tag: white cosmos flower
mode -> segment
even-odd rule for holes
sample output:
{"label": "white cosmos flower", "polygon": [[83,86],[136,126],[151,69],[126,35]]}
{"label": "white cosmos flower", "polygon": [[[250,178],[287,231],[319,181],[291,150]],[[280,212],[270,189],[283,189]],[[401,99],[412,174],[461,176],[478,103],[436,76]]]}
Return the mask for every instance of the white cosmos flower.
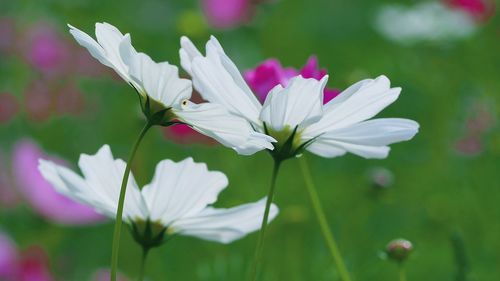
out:
{"label": "white cosmos flower", "polygon": [[148,119],[158,125],[170,125],[175,118],[190,125],[199,132],[215,139],[224,145],[235,149],[238,153],[248,155],[263,149],[273,149],[271,142],[276,141],[267,135],[255,132],[250,124],[243,118],[231,114],[221,105],[208,103],[196,104],[189,101],[192,93],[191,81],[179,77],[178,68],[166,62],[155,63],[148,55],[136,51],[131,42],[130,34],[124,35],[115,27],[107,23],[96,23],[95,33],[97,41],[87,34],[69,24],[70,32],[79,44],[86,48],[92,56],[105,65],[112,68],[128,83],[135,88],[141,98],[141,106]]}
{"label": "white cosmos flower", "polygon": [[367,158],[386,158],[389,151],[389,144],[411,139],[417,132],[419,125],[410,119],[388,118],[369,120],[397,99],[400,93],[401,88],[391,88],[389,79],[385,76],[361,81],[351,86],[327,104],[323,105],[323,90],[327,82],[328,75],[319,81],[314,79],[306,79],[300,76],[294,77],[285,88],[279,85],[271,90],[262,106],[246,83],[235,65],[226,54],[216,38],[212,36],[206,45],[206,56],[202,55],[188,38],[182,36],[180,54],[182,67],[192,76],[193,84],[203,97],[212,103],[220,104],[233,114],[246,119],[256,132],[268,134],[278,140],[272,153],[276,157],[286,158],[294,156],[304,149],[324,157],[335,157],[349,152]]}
{"label": "white cosmos flower", "polygon": [[[149,222],[169,235],[176,234],[192,236],[207,240],[228,243],[259,229],[265,206],[265,198],[257,202],[226,209],[213,208],[208,206],[216,202],[218,194],[228,185],[228,179],[223,173],[216,171],[209,171],[204,163],[195,163],[190,157],[180,162],[176,163],[170,160],[163,160],[157,165],[153,181],[140,190],[132,174],[129,178],[123,213],[123,220],[136,227]],[[126,163],[119,159],[114,159],[109,146],[105,145],[94,155],[81,154],[79,164],[83,177],[67,168],[45,160],[40,160],[39,169],[47,181],[51,183],[58,192],[73,199],[93,207],[99,212],[111,218],[115,218],[120,188],[121,179],[125,169]],[[269,222],[278,214],[278,208],[272,205]]]}
{"label": "white cosmos flower", "polygon": [[375,28],[383,35],[387,38],[398,43],[409,45],[420,42],[444,42],[468,38],[477,31],[477,24],[474,19],[464,12],[458,9],[453,9],[438,1],[426,1],[410,6],[393,4],[382,6],[376,14],[375,23]]}

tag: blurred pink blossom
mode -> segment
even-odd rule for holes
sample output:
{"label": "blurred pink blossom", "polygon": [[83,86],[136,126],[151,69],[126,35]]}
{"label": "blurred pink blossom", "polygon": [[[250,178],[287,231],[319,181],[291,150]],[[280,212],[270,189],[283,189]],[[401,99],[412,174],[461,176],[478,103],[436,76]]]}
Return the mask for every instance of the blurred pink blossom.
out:
{"label": "blurred pink blossom", "polygon": [[493,110],[487,101],[474,101],[468,110],[470,111],[469,115],[464,122],[464,131],[461,137],[460,136],[453,146],[458,153],[469,156],[475,156],[482,153],[484,145],[484,137],[491,129],[495,123],[495,115]]}
{"label": "blurred pink blossom", "polygon": [[483,148],[482,140],[478,137],[474,136],[467,136],[459,139],[455,144],[455,149],[461,154],[469,156],[473,156],[478,155],[482,152]]}
{"label": "blurred pink blossom", "polygon": [[66,81],[56,81],[40,79],[31,82],[26,89],[24,98],[25,108],[28,118],[34,121],[41,122],[45,121],[53,114],[59,115],[66,114],[78,114],[82,112],[85,104],[84,96],[74,83]]}
{"label": "blurred pink blossom", "polygon": [[13,241],[9,237],[4,234],[0,232],[0,280],[8,279],[7,280],[14,278],[17,269],[17,265],[18,255],[16,247]]}
{"label": "blurred pink blossom", "polygon": [[102,216],[98,214],[91,208],[87,206],[76,202],[56,192],[53,188],[41,175],[38,169],[38,162],[40,158],[47,159],[60,163],[64,162],[56,157],[46,156],[36,144],[28,140],[24,140],[15,145],[13,157],[13,172],[20,192],[36,212],[48,219],[57,223],[68,225],[76,225],[93,223],[103,220]]}
{"label": "blurred pink blossom", "polygon": [[203,11],[209,24],[213,27],[222,29],[235,27],[248,22],[253,14],[253,6],[250,0],[202,0],[201,3]]}
{"label": "blurred pink blossom", "polygon": [[16,275],[15,281],[51,281],[55,280],[49,270],[49,265],[48,258],[46,254],[42,248],[36,246],[32,246],[21,253],[21,258],[18,262],[18,269]]}
{"label": "blurred pink blossom", "polygon": [[[318,63],[316,56],[311,56],[300,71],[290,67],[284,68],[277,59],[269,59],[263,62],[255,68],[247,71],[244,74],[244,78],[261,102],[264,102],[270,90],[276,85],[280,84],[285,87],[293,76],[301,75],[305,78],[313,78],[319,80],[327,74],[326,69],[320,69]],[[338,95],[341,91],[335,89],[326,88],[324,92],[324,103],[326,103]]]}
{"label": "blurred pink blossom", "polygon": [[26,46],[25,57],[30,64],[45,74],[64,73],[65,69],[70,66],[70,49],[68,44],[64,39],[57,31],[54,27],[48,24],[40,23],[32,26],[26,36],[25,42],[23,42],[23,46]]}
{"label": "blurred pink blossom", "polygon": [[495,5],[494,1],[490,0],[445,0],[445,3],[449,5],[450,7],[458,9],[464,11],[477,21],[483,22],[489,20],[495,13]]}
{"label": "blurred pink blossom", "polygon": [[15,116],[19,109],[18,101],[17,101],[16,97],[9,93],[0,93],[0,124],[3,123],[7,123],[12,118]]}
{"label": "blurred pink blossom", "polygon": [[0,232],[0,280],[5,281],[53,281],[54,279],[49,270],[49,264],[47,255],[42,248],[36,246],[32,246],[20,253],[12,240],[4,234]]}
{"label": "blurred pink blossom", "polygon": [[49,118],[51,114],[52,110],[52,96],[53,92],[50,88],[48,83],[42,80],[37,80],[30,83],[27,87],[25,91],[24,101],[25,105],[25,109],[27,112],[28,118],[40,122],[45,120]]}

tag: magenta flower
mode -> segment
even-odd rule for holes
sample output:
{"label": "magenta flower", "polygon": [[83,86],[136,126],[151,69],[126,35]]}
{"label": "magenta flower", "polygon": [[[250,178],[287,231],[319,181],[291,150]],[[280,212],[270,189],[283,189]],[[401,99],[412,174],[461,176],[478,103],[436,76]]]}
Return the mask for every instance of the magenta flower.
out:
{"label": "magenta flower", "polygon": [[43,72],[51,74],[56,72],[64,74],[64,68],[69,66],[70,50],[66,42],[52,26],[42,23],[34,26],[28,32],[25,44],[23,45],[28,47],[25,53],[25,57],[34,67]]}
{"label": "magenta flower", "polygon": [[16,247],[13,241],[7,236],[0,232],[0,280],[8,280],[13,279],[16,273],[17,269],[17,265],[18,255]]}
{"label": "magenta flower", "polygon": [[[252,70],[249,70],[244,73],[244,77],[247,82],[260,101],[263,102],[266,98],[270,90],[276,85],[280,84],[285,88],[291,78],[300,74],[305,78],[313,78],[320,81],[328,72],[324,69],[320,69],[318,63],[316,56],[311,56],[300,71],[290,67],[286,68],[282,67],[281,63],[276,59],[269,59],[265,61]],[[338,95],[341,92],[337,89],[325,88],[324,93],[324,102],[325,104]]]}
{"label": "magenta flower", "polygon": [[95,212],[92,208],[76,202],[56,192],[53,188],[41,175],[38,169],[38,162],[40,158],[47,159],[60,163],[64,161],[54,157],[46,156],[37,145],[30,141],[25,140],[18,143],[14,150],[13,161],[13,172],[20,192],[36,212],[48,219],[57,223],[69,225],[77,225],[93,223],[100,221],[104,218]]}
{"label": "magenta flower", "polygon": [[253,7],[250,0],[202,0],[201,3],[204,13],[209,24],[213,27],[223,29],[235,27],[248,22],[250,19],[253,12]]}
{"label": "magenta flower", "polygon": [[16,274],[16,278],[11,281],[53,281],[55,280],[49,270],[49,265],[48,258],[44,250],[40,247],[32,246],[26,250],[21,254],[21,258],[18,262],[18,269]]}
{"label": "magenta flower", "polygon": [[48,258],[42,248],[35,246],[30,247],[24,251],[19,252],[14,242],[4,234],[0,232],[0,280],[5,281],[53,281],[54,279],[49,270],[49,265]]}
{"label": "magenta flower", "polygon": [[477,21],[482,22],[486,21],[492,17],[495,13],[495,5],[494,1],[490,0],[445,0],[445,3],[449,5],[450,7],[458,9],[464,11]]}

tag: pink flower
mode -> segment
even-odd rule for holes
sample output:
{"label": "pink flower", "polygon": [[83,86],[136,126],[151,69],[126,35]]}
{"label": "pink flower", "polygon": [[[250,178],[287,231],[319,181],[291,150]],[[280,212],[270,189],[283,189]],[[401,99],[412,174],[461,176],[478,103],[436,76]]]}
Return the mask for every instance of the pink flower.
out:
{"label": "pink flower", "polygon": [[457,152],[463,155],[470,156],[476,156],[482,153],[483,147],[482,141],[479,137],[471,136],[467,136],[458,140],[455,144],[455,148]]}
{"label": "pink flower", "polygon": [[57,158],[44,155],[38,146],[31,141],[25,140],[17,144],[14,150],[13,161],[13,172],[20,191],[35,211],[46,218],[57,223],[69,225],[76,225],[94,223],[102,220],[103,217],[87,206],[76,202],[56,192],[53,188],[41,175],[38,169],[38,162],[40,158],[46,159],[50,159],[59,163],[64,162]]}
{"label": "pink flower", "polygon": [[24,46],[28,46],[25,52],[25,57],[34,67],[45,73],[53,74],[55,73],[64,74],[64,68],[69,65],[70,51],[66,42],[51,25],[43,24],[44,23],[35,25],[28,33]]}
{"label": "pink flower", "polygon": [[250,19],[253,12],[253,8],[250,0],[202,0],[201,4],[205,15],[208,22],[213,27],[222,29],[235,27],[248,22]]}
{"label": "pink flower", "polygon": [[46,120],[53,114],[59,115],[66,114],[77,114],[82,112],[85,102],[84,97],[80,91],[72,81],[65,81],[45,80],[40,79],[32,82],[26,87],[24,101],[28,117],[33,121],[42,122]]}
{"label": "pink flower", "polygon": [[450,7],[462,10],[468,14],[477,21],[484,22],[491,18],[495,13],[495,3],[491,0],[445,0],[445,3],[449,5]]}
{"label": "pink flower", "polygon": [[16,275],[15,281],[53,281],[54,279],[52,275],[49,270],[48,257],[41,247],[32,246],[23,252],[21,255],[22,256],[18,263],[18,271]]}
{"label": "pink flower", "polygon": [[[318,63],[316,56],[311,56],[300,71],[290,67],[286,68],[282,67],[280,62],[276,59],[269,59],[265,61],[252,70],[249,70],[244,73],[244,78],[261,102],[264,102],[270,90],[276,85],[280,84],[285,88],[289,81],[293,76],[301,75],[305,78],[312,78],[320,80],[328,73],[325,69],[320,69]],[[324,103],[326,103],[338,95],[341,91],[335,89],[326,88],[324,92]]]}
{"label": "pink flower", "polygon": [[0,124],[3,123],[7,123],[12,118],[15,116],[19,109],[18,103],[16,97],[8,93],[0,93]]}
{"label": "pink flower", "polygon": [[4,234],[0,232],[0,280],[5,281],[53,281],[54,279],[49,270],[49,264],[47,255],[42,248],[35,246],[30,247],[26,250],[20,253],[12,240]]}
{"label": "pink flower", "polygon": [[17,269],[17,265],[18,253],[13,241],[7,236],[0,232],[0,280],[8,279],[7,280],[14,278]]}

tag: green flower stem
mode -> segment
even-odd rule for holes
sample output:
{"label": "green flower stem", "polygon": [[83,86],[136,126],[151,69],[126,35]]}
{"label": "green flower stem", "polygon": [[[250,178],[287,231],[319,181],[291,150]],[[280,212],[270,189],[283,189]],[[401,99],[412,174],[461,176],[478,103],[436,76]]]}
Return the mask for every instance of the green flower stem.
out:
{"label": "green flower stem", "polygon": [[139,272],[138,281],[143,281],[144,277],[145,269],[145,265],[147,257],[149,250],[148,248],[143,248],[142,256],[141,261],[140,268]]}
{"label": "green flower stem", "polygon": [[119,198],[115,225],[112,245],[111,264],[111,281],[116,281],[118,258],[119,246],[120,240],[123,210],[126,191],[127,184],[130,173],[131,168],[131,164],[135,156],[137,150],[143,138],[147,131],[151,128],[152,124],[148,122],[144,127],[140,133],[131,150],[122,181]]}
{"label": "green flower stem", "polygon": [[407,280],[406,276],[406,272],[403,264],[401,263],[399,266],[399,280],[401,281],[405,281]]}
{"label": "green flower stem", "polygon": [[307,160],[302,156],[300,160],[300,165],[304,178],[305,183],[312,205],[315,215],[320,225],[321,230],[328,247],[336,266],[339,275],[341,280],[346,281],[351,281],[350,275],[347,270],[341,254],[338,247],[333,235],[330,229],[325,215],[317,192],[314,185],[310,172]]}
{"label": "green flower stem", "polygon": [[251,280],[257,280],[258,273],[261,262],[264,247],[264,243],[265,233],[268,223],[268,219],[271,205],[272,204],[275,191],[276,181],[280,166],[281,161],[275,159],[274,164],[270,187],[267,198],[264,214],[257,244],[255,252],[255,256],[251,274]]}

